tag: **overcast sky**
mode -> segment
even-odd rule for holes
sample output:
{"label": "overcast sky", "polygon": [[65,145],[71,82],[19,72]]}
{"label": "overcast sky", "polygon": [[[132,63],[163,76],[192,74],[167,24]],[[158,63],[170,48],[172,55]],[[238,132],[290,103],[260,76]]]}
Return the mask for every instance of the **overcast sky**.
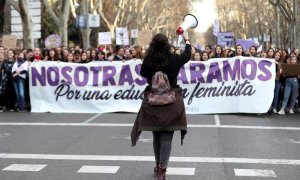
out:
{"label": "overcast sky", "polygon": [[215,0],[204,0],[200,1],[196,1],[192,2],[193,4],[193,9],[192,13],[197,17],[198,21],[198,26],[195,30],[198,32],[205,32],[208,28],[209,26],[213,24],[214,20],[217,19],[217,14],[216,9]]}

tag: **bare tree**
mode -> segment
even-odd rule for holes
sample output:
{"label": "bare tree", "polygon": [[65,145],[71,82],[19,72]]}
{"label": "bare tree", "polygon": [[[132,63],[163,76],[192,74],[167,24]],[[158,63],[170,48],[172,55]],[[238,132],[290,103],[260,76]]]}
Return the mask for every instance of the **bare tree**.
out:
{"label": "bare tree", "polygon": [[50,6],[48,0],[42,0],[45,7],[45,9],[50,17],[52,18],[55,24],[58,28],[58,32],[61,37],[62,35],[62,44],[65,46],[69,45],[68,44],[68,23],[70,14],[71,4],[70,0],[57,0],[57,3],[59,3],[57,7],[57,9],[55,12]]}
{"label": "bare tree", "polygon": [[0,35],[1,37],[3,33],[4,23],[4,9],[6,2],[6,0],[2,0],[4,1],[0,1]]}
{"label": "bare tree", "polygon": [[280,48],[284,47],[285,48],[289,47],[292,48],[297,47],[299,43],[297,38],[299,34],[299,27],[297,23],[300,19],[299,13],[297,10],[300,6],[300,2],[295,0],[271,0],[267,1],[261,0],[254,0],[250,1],[242,0],[216,0],[217,4],[218,14],[220,19],[220,23],[222,31],[231,31],[235,33],[236,38],[263,37],[264,34],[269,34],[275,41],[276,47]]}
{"label": "bare tree", "polygon": [[297,9],[296,0],[294,0],[291,2],[290,2],[287,0],[269,0],[269,1],[276,9],[276,15],[277,19],[276,24],[276,35],[277,33],[279,38],[280,27],[279,26],[279,13],[278,9],[280,10],[281,14],[284,18],[285,20],[288,24],[289,28],[289,32],[288,43],[289,47],[293,48],[297,47],[297,16]]}
{"label": "bare tree", "polygon": [[24,48],[33,48],[32,30],[33,23],[32,22],[30,14],[29,16],[28,1],[18,0],[19,1],[9,0],[10,4],[18,11],[21,17],[23,30],[23,42]]}

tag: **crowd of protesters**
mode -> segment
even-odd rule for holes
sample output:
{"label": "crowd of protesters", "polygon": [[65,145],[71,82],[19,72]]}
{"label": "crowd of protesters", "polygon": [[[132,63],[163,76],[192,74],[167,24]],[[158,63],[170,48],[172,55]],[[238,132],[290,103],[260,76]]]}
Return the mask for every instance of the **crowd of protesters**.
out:
{"label": "crowd of protesters", "polygon": [[[57,48],[46,49],[35,48],[34,50],[30,49],[18,50],[7,49],[0,45],[0,112],[5,111],[17,111],[22,112],[25,110],[30,110],[29,85],[28,77],[27,73],[30,63],[34,61],[59,61],[71,63],[87,63],[95,61],[125,61],[133,59],[143,59],[145,51],[141,46],[135,46],[131,47],[127,46],[105,47],[101,47],[87,50],[83,50],[77,45],[72,48],[61,47]],[[299,83],[300,76],[287,76],[280,66],[285,63],[296,64],[300,62],[300,58],[299,49],[293,49],[290,53],[284,49],[276,49],[270,48],[267,50],[257,51],[257,47],[253,46],[244,51],[243,46],[241,45],[236,45],[235,48],[224,48],[218,44],[213,48],[208,44],[202,51],[192,46],[192,61],[206,61],[212,58],[223,58],[239,56],[247,56],[276,59],[276,75],[274,95],[272,106],[270,109],[271,112],[283,115],[286,111],[294,115],[294,109],[299,108],[300,112]],[[172,46],[169,53],[171,53],[180,55],[183,50]]]}

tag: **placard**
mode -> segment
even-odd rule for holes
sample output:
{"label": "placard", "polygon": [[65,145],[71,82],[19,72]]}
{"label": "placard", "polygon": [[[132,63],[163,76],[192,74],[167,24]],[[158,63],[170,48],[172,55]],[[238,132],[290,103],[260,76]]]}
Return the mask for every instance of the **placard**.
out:
{"label": "placard", "polygon": [[2,40],[2,46],[6,47],[4,48],[16,49],[17,45],[17,37],[14,35],[3,35]]}
{"label": "placard", "polygon": [[55,34],[52,34],[50,35],[46,38],[45,43],[46,48],[50,49],[51,48],[57,48],[61,46],[61,37],[59,35]]}
{"label": "placard", "polygon": [[98,45],[107,45],[111,44],[111,33],[109,32],[99,32],[98,35]]}
{"label": "placard", "polygon": [[296,76],[300,75],[300,64],[282,64],[281,66],[284,74],[288,76]]}

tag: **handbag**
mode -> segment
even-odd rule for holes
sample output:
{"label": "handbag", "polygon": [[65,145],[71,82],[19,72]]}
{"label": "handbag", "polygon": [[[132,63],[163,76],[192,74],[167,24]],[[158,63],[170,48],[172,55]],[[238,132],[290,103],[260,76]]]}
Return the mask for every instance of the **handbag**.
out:
{"label": "handbag", "polygon": [[[150,94],[148,96],[148,103],[151,105],[163,105],[170,104],[176,102],[175,93],[175,91],[171,89],[169,81],[167,75],[165,74],[161,71],[157,71],[152,78],[152,85],[151,83],[152,90]],[[172,86],[174,85],[175,81],[174,82]]]}

